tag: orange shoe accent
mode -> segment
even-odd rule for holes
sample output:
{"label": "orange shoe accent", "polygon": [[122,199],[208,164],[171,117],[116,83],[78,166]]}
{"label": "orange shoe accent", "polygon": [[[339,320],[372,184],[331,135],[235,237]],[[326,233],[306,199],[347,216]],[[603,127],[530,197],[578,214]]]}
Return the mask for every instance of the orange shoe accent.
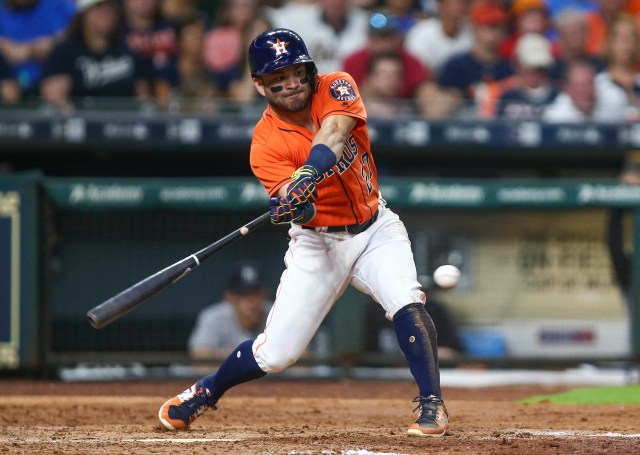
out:
{"label": "orange shoe accent", "polygon": [[408,435],[422,437],[441,437],[449,432],[448,412],[441,398],[432,397],[424,398],[418,397],[415,401],[419,402],[418,406],[414,411],[419,409],[418,419],[408,428]]}
{"label": "orange shoe accent", "polygon": [[166,401],[161,407],[158,414],[161,425],[169,431],[184,430],[189,428],[190,424],[194,421],[208,409],[211,408],[215,409],[215,406],[211,406],[208,401],[210,394],[208,390],[200,386],[196,389],[197,384],[195,384],[180,394]]}

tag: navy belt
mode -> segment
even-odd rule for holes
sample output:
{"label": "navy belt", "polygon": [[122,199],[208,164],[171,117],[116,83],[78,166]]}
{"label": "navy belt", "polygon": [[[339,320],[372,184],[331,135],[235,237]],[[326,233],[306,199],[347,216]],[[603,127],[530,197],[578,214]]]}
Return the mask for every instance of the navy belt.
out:
{"label": "navy belt", "polygon": [[355,224],[338,226],[324,226],[320,227],[312,226],[300,226],[304,229],[315,230],[321,232],[327,232],[332,233],[345,232],[356,235],[363,232],[371,226],[377,219],[379,213],[377,210],[372,217],[367,221],[359,224]]}

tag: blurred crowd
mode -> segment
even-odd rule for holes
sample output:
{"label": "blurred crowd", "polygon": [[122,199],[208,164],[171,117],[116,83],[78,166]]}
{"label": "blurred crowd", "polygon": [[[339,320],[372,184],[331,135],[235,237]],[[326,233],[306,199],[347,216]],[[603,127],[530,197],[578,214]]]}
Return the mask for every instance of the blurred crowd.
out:
{"label": "blurred crowd", "polygon": [[321,73],[346,70],[357,82],[370,117],[394,118],[419,115],[429,119],[470,118],[540,119],[551,122],[640,122],[640,0],[0,0],[0,102],[5,105],[32,101],[71,111],[87,101],[129,99],[151,102],[160,109],[216,113],[222,103],[242,105],[261,102],[246,68],[246,48],[256,35],[272,27],[287,27],[301,34]]}

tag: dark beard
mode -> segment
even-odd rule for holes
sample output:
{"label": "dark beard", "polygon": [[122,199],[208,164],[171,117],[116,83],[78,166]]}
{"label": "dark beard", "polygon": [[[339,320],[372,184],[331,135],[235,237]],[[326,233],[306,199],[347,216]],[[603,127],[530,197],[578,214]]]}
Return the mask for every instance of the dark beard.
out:
{"label": "dark beard", "polygon": [[281,99],[277,98],[269,99],[270,104],[272,104],[276,109],[289,112],[293,112],[293,113],[302,111],[308,107],[311,101],[311,96],[309,95],[304,102],[297,103],[293,105],[287,103],[285,99]]}

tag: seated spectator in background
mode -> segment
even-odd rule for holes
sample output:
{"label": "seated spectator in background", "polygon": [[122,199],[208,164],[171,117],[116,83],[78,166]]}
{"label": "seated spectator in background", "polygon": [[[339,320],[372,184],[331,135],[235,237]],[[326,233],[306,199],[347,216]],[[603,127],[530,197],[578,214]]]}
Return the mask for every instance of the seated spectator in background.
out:
{"label": "seated spectator in background", "polygon": [[554,101],[544,110],[542,118],[545,122],[565,123],[596,121],[606,121],[606,111],[600,108],[597,102],[594,81],[596,70],[592,63],[587,60],[575,60],[568,63],[562,89]]}
{"label": "seated spectator in background", "polygon": [[454,55],[469,51],[472,47],[473,41],[473,32],[468,20],[469,0],[437,0],[438,15],[418,22],[408,32],[405,39],[405,48],[435,75],[439,73],[444,63]]}
{"label": "seated spectator in background", "polygon": [[271,302],[267,299],[267,290],[262,281],[257,265],[251,262],[244,262],[233,268],[228,278],[222,301],[210,305],[201,310],[188,340],[188,349],[192,359],[197,360],[213,359],[219,357],[223,360],[233,349],[246,340],[255,338],[263,330]]}
{"label": "seated spectator in background", "polygon": [[590,53],[587,46],[588,26],[586,16],[584,11],[577,9],[567,9],[559,13],[554,20],[555,28],[557,35],[557,42],[554,51],[556,60],[556,64],[551,71],[551,78],[555,81],[564,81],[566,68],[570,62],[578,60],[589,60],[599,73],[604,67],[604,63],[601,58]]}
{"label": "seated spectator in background", "polygon": [[604,57],[607,38],[611,26],[617,19],[620,15],[624,14],[627,0],[597,0],[598,6],[597,10],[590,10],[586,12],[588,27],[588,39],[587,48],[592,55],[596,55]]}
{"label": "seated spectator in background", "polygon": [[123,19],[123,24],[122,28],[126,43],[129,48],[147,68],[146,72],[151,75],[150,85],[153,97],[163,106],[167,104],[172,88],[177,86],[178,82],[177,57],[178,46],[176,32],[172,24],[162,18],[159,6],[158,0],[124,0]]}
{"label": "seated spectator in background", "polygon": [[284,14],[280,11],[276,11],[270,16],[270,20],[274,27],[283,27],[297,31],[303,39],[320,73],[325,73],[342,70],[343,61],[349,55],[365,46],[367,38],[369,15],[366,11],[353,5],[347,0],[317,0],[317,2],[307,5],[298,5],[294,8],[285,6]]}
{"label": "seated spectator in background", "polygon": [[11,68],[6,61],[0,52],[0,104],[14,103],[20,100],[20,90],[17,82],[12,73]]}
{"label": "seated spectator in background", "polygon": [[[260,109],[264,106],[265,100],[260,96],[255,87],[251,73],[247,67],[247,58],[242,58],[239,70],[242,76],[231,81],[226,94],[227,98],[251,109],[253,108],[256,102],[260,105]],[[251,23],[244,32],[243,41],[244,39],[244,49],[248,48],[252,40],[261,33],[272,28],[272,24],[262,17],[256,17]]]}
{"label": "seated spectator in background", "polygon": [[179,26],[184,23],[192,21],[197,19],[204,20],[204,19],[198,9],[198,0],[160,0],[160,10],[163,18],[176,26]]}
{"label": "seated spectator in background", "polygon": [[528,33],[521,36],[516,45],[515,54],[516,75],[506,84],[508,88],[502,92],[498,100],[496,116],[500,118],[519,120],[530,119],[540,119],[544,110],[558,95],[558,91],[553,85],[548,72],[554,65],[550,41],[542,35],[535,33]]}
{"label": "seated spectator in background", "polygon": [[44,100],[67,111],[73,110],[74,102],[89,97],[113,98],[134,97],[141,99],[149,99],[148,74],[144,73],[142,65],[126,46],[118,32],[119,27],[117,10],[113,0],[77,0],[78,13],[71,25],[66,38],[53,49],[43,66],[43,78],[41,86],[41,93]]}
{"label": "seated spectator in background", "polygon": [[424,16],[418,7],[416,2],[413,0],[382,0],[379,6],[381,10],[387,14],[394,16],[398,19],[400,31],[405,34],[420,20],[424,18]]}
{"label": "seated spectator in background", "polygon": [[200,112],[213,113],[217,112],[216,99],[222,95],[214,76],[205,67],[202,57],[203,39],[206,29],[204,22],[198,19],[194,19],[180,24],[178,31],[178,87],[174,90],[174,94],[178,99],[179,106],[174,106],[183,112]]}
{"label": "seated spectator in background", "polygon": [[242,78],[243,74],[245,55],[249,44],[246,40],[247,31],[252,28],[252,24],[258,17],[258,12],[256,0],[225,0],[216,26],[206,33],[203,46],[203,57],[206,68],[214,74],[223,93],[227,93],[232,82]]}
{"label": "seated spectator in background", "polygon": [[398,98],[408,98],[413,96],[418,86],[430,78],[429,73],[417,59],[403,49],[403,36],[396,17],[378,12],[374,12],[370,17],[367,43],[365,47],[347,56],[343,64],[343,70],[351,75],[358,86],[364,84],[370,71],[370,62],[379,53],[395,53],[398,57],[402,67],[402,82],[396,94]]}
{"label": "seated spectator in background", "polygon": [[640,35],[633,18],[622,14],[609,28],[605,50],[605,57],[606,65],[604,70],[597,74],[595,79],[596,97],[602,104],[602,108],[607,111],[606,120],[612,122],[640,122],[640,75],[637,70],[639,61],[640,43]]}
{"label": "seated spectator in background", "polygon": [[41,76],[41,67],[43,60],[47,58],[55,43],[60,41],[66,28],[75,15],[75,4],[73,0],[0,0],[0,51],[5,57],[12,70],[14,76],[18,82],[23,97],[34,97],[38,95],[38,88]]}
{"label": "seated spectator in background", "polygon": [[437,79],[437,84],[427,84],[418,93],[419,106],[424,116],[431,118],[446,118],[451,116],[474,117],[492,116],[497,99],[499,82],[513,75],[512,63],[500,56],[498,46],[506,34],[507,13],[499,3],[489,0],[480,0],[471,8],[471,19],[473,24],[474,40],[472,49],[468,52],[456,55],[446,62]]}
{"label": "seated spectator in background", "polygon": [[528,33],[536,33],[551,38],[551,24],[546,4],[544,0],[514,0],[511,4],[511,16],[512,30],[508,37],[501,43],[500,48],[501,55],[508,60],[513,60],[516,45],[520,37]]}
{"label": "seated spectator in background", "polygon": [[369,60],[368,72],[365,83],[361,85],[361,95],[365,103],[368,117],[375,118],[395,119],[404,116],[415,115],[416,111],[411,99],[402,99],[401,93],[403,88],[405,72],[402,59],[396,53],[390,52],[375,53]]}

